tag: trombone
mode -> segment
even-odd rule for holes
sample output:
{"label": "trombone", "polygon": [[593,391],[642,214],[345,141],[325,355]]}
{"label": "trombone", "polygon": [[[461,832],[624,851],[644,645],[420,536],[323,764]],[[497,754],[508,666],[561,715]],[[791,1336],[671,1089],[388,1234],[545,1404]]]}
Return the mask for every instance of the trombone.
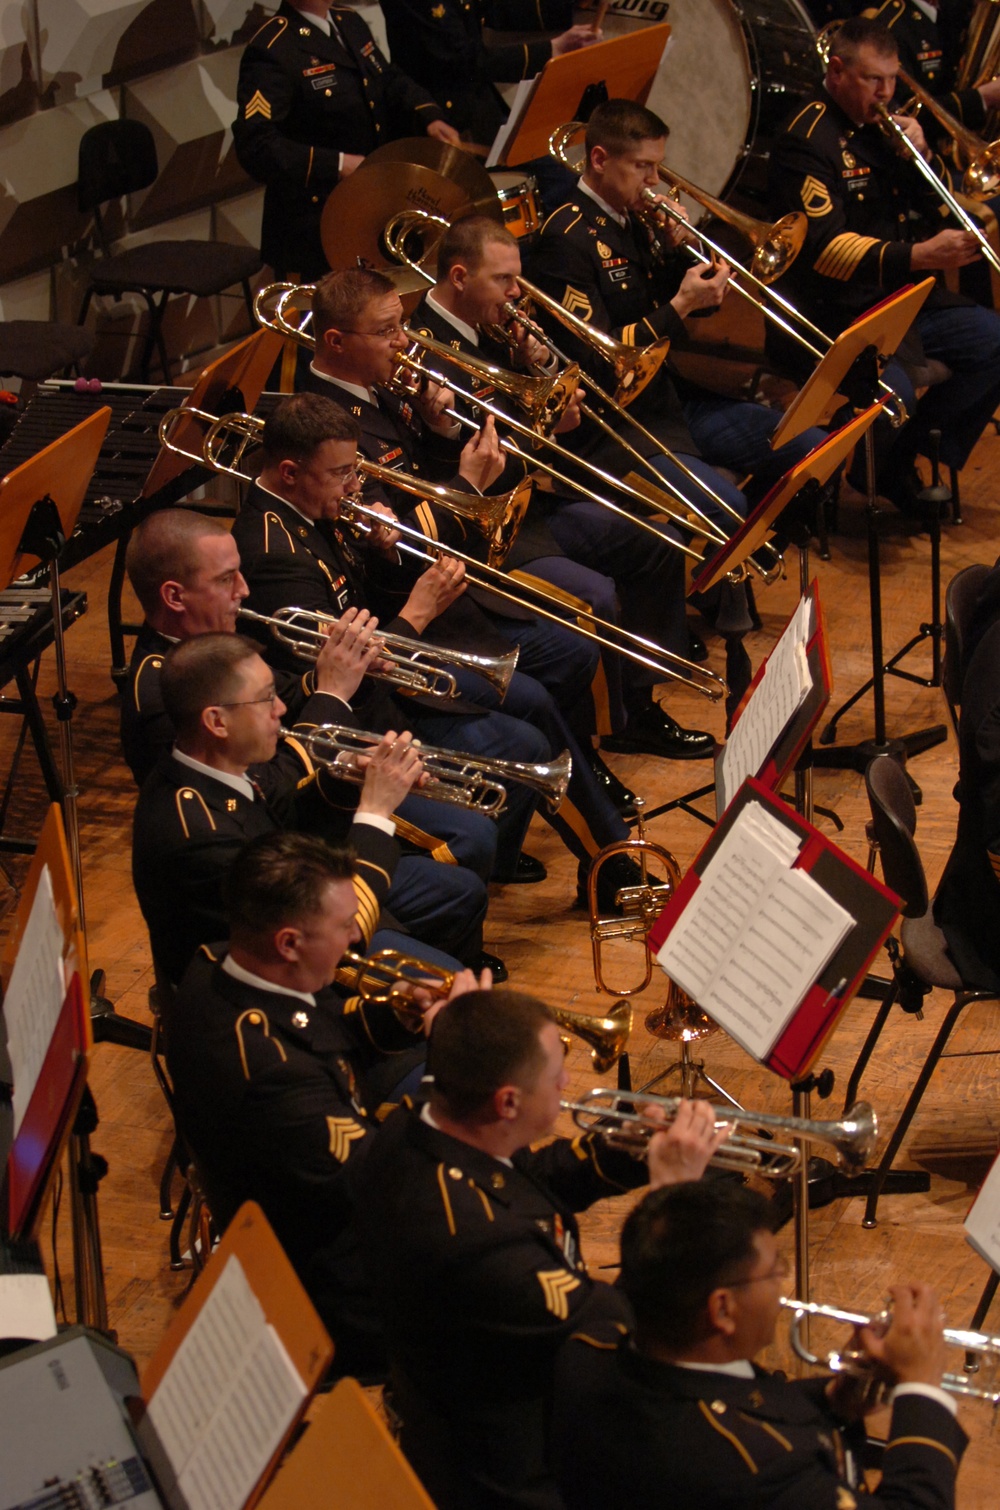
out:
{"label": "trombone", "polygon": [[[862,1166],[876,1145],[878,1128],[876,1113],[868,1103],[858,1101],[840,1121],[825,1121],[755,1112],[723,1106],[713,1106],[717,1127],[728,1126],[735,1131],[711,1160],[715,1165],[769,1178],[784,1178],[799,1169],[804,1155],[798,1147],[736,1130],[745,1121],[759,1127],[773,1127],[807,1143],[819,1142],[833,1147],[842,1163],[850,1167]],[[645,1107],[660,1107],[668,1121],[677,1114],[682,1099],[596,1086],[579,1101],[562,1101],[562,1109],[572,1113],[575,1124],[585,1131],[597,1131],[609,1144],[643,1158],[652,1137],[664,1128],[665,1122],[646,1114]]]}
{"label": "trombone", "polygon": [[[646,638],[588,613],[586,625],[541,605],[547,602],[563,608],[560,598],[529,582],[519,584],[531,598],[510,592],[510,578],[503,572],[451,547],[433,548],[421,531],[394,520],[391,528],[402,537],[394,548],[432,566],[441,553],[461,561],[470,569],[466,580],[572,632],[650,669],[663,678],[680,680],[714,701],[724,697],[728,689],[723,679],[700,665],[663,648]],[[170,410],[160,423],[160,437],[164,445],[194,462],[251,482],[250,473],[237,469],[249,445],[259,442],[265,421],[240,411],[217,418],[196,409]],[[398,489],[425,498],[434,490],[424,481],[359,458],[356,469],[359,474],[385,480]],[[179,415],[212,421],[199,453],[183,450],[171,441],[168,435]],[[386,516],[354,499],[343,499],[340,505],[340,515],[362,537],[386,523]],[[221,455],[230,431],[238,437],[233,457],[226,463]]]}
{"label": "trombone", "polygon": [[[468,754],[413,742],[430,780],[419,788],[421,795],[462,806],[492,817],[499,816],[506,804],[505,780],[516,781],[541,794],[551,811],[557,811],[565,796],[572,773],[572,759],[568,749],[552,761],[535,764]],[[335,724],[323,724],[311,729],[281,730],[282,734],[304,748],[311,759],[337,777],[361,786],[367,774],[356,758],[370,756],[382,741],[382,735]]]}
{"label": "trombone", "polygon": [[[757,254],[749,267],[735,261],[732,255],[700,227],[693,227],[669,197],[663,198],[647,187],[642,190],[642,200],[649,214],[662,212],[688,231],[694,231],[702,245],[701,249],[687,241],[683,247],[692,258],[708,268],[713,260],[702,248],[707,246],[714,255],[726,261],[734,269],[730,284],[736,293],[755,306],[764,318],[778,327],[819,362],[834,343],[832,339],[771,284],[772,279],[754,272]],[[778,231],[791,216],[771,226],[744,216],[692,185],[660,164],[657,175],[676,192],[682,189],[706,207],[711,205],[720,218],[744,231],[756,247],[769,245],[767,233]],[[559,128],[550,137],[549,150],[562,165],[577,173],[581,169],[569,154],[569,142],[585,128],[583,123],[573,121]],[[880,387],[892,397],[892,406],[886,405],[890,421],[896,428],[905,423],[907,415],[900,399],[890,387],[880,380]],[[787,271],[795,257],[785,256],[781,271]],[[742,220],[749,220],[755,229],[755,236],[742,226]],[[776,254],[768,259],[768,265],[777,264],[781,258]],[[796,214],[802,222],[802,240],[805,234],[805,218]]]}
{"label": "trombone", "polygon": [[934,171],[900,125],[884,105],[877,104],[876,109],[883,131],[896,145],[902,155],[909,156],[920,173],[936,192],[944,204],[964,229],[976,239],[983,256],[994,272],[1000,275],[1000,260],[981,229],[944,182]]}
{"label": "trombone", "polygon": [[901,80],[913,98],[897,113],[907,115],[915,113],[915,108],[923,107],[937,120],[954,142],[959,156],[965,163],[961,191],[978,202],[988,199],[1000,192],[1000,141],[988,142],[961,122],[903,69],[899,69],[897,77]]}
{"label": "trombone", "polygon": [[[404,688],[410,693],[453,699],[460,696],[453,668],[468,670],[482,677],[496,689],[502,699],[507,691],[519,657],[519,646],[499,656],[493,657],[441,647],[380,630],[376,636],[380,646],[379,660],[388,663],[389,670],[370,670],[365,674]],[[317,611],[290,606],[278,609],[271,617],[241,606],[238,616],[268,627],[276,641],[304,661],[315,662],[327,639],[328,627],[339,621],[334,616]]]}
{"label": "trombone", "polygon": [[[825,1357],[812,1353],[802,1336],[805,1318],[820,1317],[857,1328],[870,1326],[883,1333],[891,1323],[891,1306],[873,1315],[793,1298],[781,1298],[781,1306],[793,1312],[790,1328],[790,1342],[794,1351],[804,1362],[825,1367],[832,1372],[863,1376],[873,1373],[875,1363],[862,1349],[849,1343],[845,1348],[832,1351]],[[945,1342],[977,1356],[987,1368],[986,1378],[980,1381],[970,1377],[978,1372],[981,1365],[968,1363],[963,1371],[946,1372],[941,1379],[941,1387],[951,1394],[987,1400],[995,1406],[1000,1404],[1000,1336],[965,1329],[944,1327],[943,1334]]]}

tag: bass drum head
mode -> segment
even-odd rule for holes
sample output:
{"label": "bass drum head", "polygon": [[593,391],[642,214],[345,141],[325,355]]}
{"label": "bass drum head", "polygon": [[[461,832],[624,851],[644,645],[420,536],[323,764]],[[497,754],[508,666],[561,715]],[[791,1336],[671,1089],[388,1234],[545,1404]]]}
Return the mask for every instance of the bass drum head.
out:
{"label": "bass drum head", "polygon": [[[797,102],[819,84],[822,74],[815,46],[815,27],[799,0],[743,0],[738,6],[729,0],[670,0],[668,15],[672,33],[646,103],[671,128],[663,161],[700,187],[719,197],[746,173],[746,183],[739,186],[754,195],[763,187],[769,142],[775,130]],[[602,26],[606,37],[625,35],[664,17],[657,15],[642,21],[609,11]]]}

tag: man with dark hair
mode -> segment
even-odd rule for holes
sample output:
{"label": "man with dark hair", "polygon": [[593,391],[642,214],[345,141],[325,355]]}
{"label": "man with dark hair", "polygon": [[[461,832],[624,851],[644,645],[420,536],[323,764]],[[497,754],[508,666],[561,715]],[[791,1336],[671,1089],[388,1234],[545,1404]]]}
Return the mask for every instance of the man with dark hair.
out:
{"label": "man with dark hair", "polygon": [[553,1366],[558,1346],[593,1316],[627,1317],[617,1289],[589,1278],[580,1255],[575,1215],[601,1198],[651,1182],[654,1186],[699,1176],[720,1141],[706,1103],[683,1103],[673,1126],[650,1139],[647,1164],[610,1149],[593,1133],[536,1146],[552,1134],[568,1078],[560,1030],[546,1006],[528,995],[504,990],[463,994],[436,1018],[428,1052],[431,1098],[422,1108],[401,1108],[386,1122],[366,1161],[356,1215],[377,1304],[384,1322],[393,1386],[393,1407],[402,1418],[402,1445],[439,1510],[490,1510],[518,1506],[557,1510],[560,1500],[548,1473],[546,1442]]}
{"label": "man with dark hair", "polygon": [[253,36],[241,59],[233,137],[240,163],[253,178],[265,185],[261,254],[281,278],[292,276],[307,281],[319,276],[328,266],[320,238],[321,213],[329,192],[377,146],[398,137],[426,135],[453,144],[459,137],[429,93],[381,54],[363,17],[350,7],[331,8],[328,0],[283,0],[279,8]]}
{"label": "man with dark hair", "polygon": [[[383,1347],[356,1241],[348,1231],[359,1171],[378,1125],[377,1108],[405,1074],[419,1073],[423,1042],[388,1008],[372,1007],[331,987],[337,964],[360,939],[352,855],[304,835],[287,833],[260,837],[246,846],[225,881],[230,943],[200,948],[164,1013],[165,1040],[178,1129],[197,1161],[214,1218],[224,1228],[246,1199],[260,1203],[335,1342],[337,1373],[379,1374],[383,1366]],[[477,985],[468,971],[456,979],[456,991]],[[429,1005],[431,994],[417,990],[414,1005]]]}
{"label": "man with dark hair", "polygon": [[[299,416],[295,425],[315,422],[317,434],[329,423],[344,424],[343,410],[329,398],[310,391],[281,402],[264,431],[264,464],[234,527],[251,592],[250,605],[267,614],[288,603],[336,614],[351,606],[388,607],[379,617],[385,628],[411,639],[435,634],[437,622],[464,592],[464,565],[444,555],[416,579],[396,558],[393,512],[377,500],[372,505],[386,513],[386,527],[378,526],[362,553],[338,523],[341,503],[352,482],[356,448],[351,440],[323,441],[306,460],[284,456],[275,434],[286,409]],[[559,814],[545,814],[579,862],[582,882],[592,857],[605,845],[627,836],[627,827],[610,798],[601,790],[551,695],[532,678],[515,671],[499,712],[497,692],[473,673],[456,673],[463,702],[458,713],[436,700],[407,699],[407,713],[387,701],[363,705],[358,714],[369,727],[411,727],[428,743],[479,755],[533,762],[544,761],[568,748],[574,761],[570,787]],[[518,879],[518,857],[533,806],[528,790],[511,782],[506,807],[499,819],[497,880]],[[624,855],[602,870],[602,906],[613,907],[618,890],[639,880],[638,867]],[[558,663],[558,647],[579,643],[565,630],[546,638]],[[476,644],[474,649],[495,651],[495,645]],[[380,344],[389,350],[389,337],[377,337]],[[327,390],[341,387],[320,378]]]}
{"label": "man with dark hair", "polygon": [[923,1284],[891,1286],[892,1316],[888,1329],[861,1328],[858,1342],[879,1377],[896,1386],[879,1490],[865,1495],[856,1456],[864,1446],[863,1412],[871,1407],[869,1381],[845,1375],[792,1381],[754,1365],[754,1355],[772,1343],[788,1268],[774,1236],[774,1208],[757,1193],[722,1181],[653,1190],[629,1216],[622,1235],[621,1287],[635,1311],[634,1335],[601,1319],[576,1330],[558,1360],[553,1431],[554,1467],[566,1510],[607,1510],[608,1505],[670,1503],[707,1510],[853,1510],[856,1505],[906,1506],[908,1510],[952,1510],[958,1463],[968,1438],[955,1418],[954,1400],[939,1387],[946,1360],[940,1309],[935,1292]]}
{"label": "man with dark hair", "polygon": [[[921,482],[913,467],[918,453],[927,453],[930,430],[941,431],[941,460],[960,470],[1000,401],[1000,316],[944,288],[940,274],[978,261],[979,245],[970,232],[942,225],[942,204],[936,192],[884,134],[879,114],[890,106],[896,90],[898,55],[893,34],[879,22],[857,17],[844,23],[833,36],[823,90],[797,110],[774,140],[770,156],[769,193],[773,213],[806,212],[806,243],[782,283],[783,292],[819,326],[833,336],[878,301],[930,273],[937,282],[883,378],[902,398],[912,420],[901,430],[893,431],[881,420],[875,427],[879,490],[904,510],[912,509]],[[931,158],[920,124],[912,117],[894,116],[917,152]],[[802,353],[768,333],[777,355],[795,372],[802,368]],[[917,402],[916,388],[927,384],[929,362],[948,370]],[[854,482],[865,483],[858,458]]]}
{"label": "man with dark hair", "polygon": [[[685,659],[690,651],[685,612],[685,557],[674,548],[683,533],[674,526],[659,525],[660,543],[650,532],[600,504],[574,494],[563,484],[555,483],[556,493],[535,497],[508,561],[590,602],[600,618],[622,621],[624,628]],[[463,355],[479,357],[502,369],[512,366],[547,374],[556,370],[558,361],[520,325],[511,326],[515,351],[492,336],[489,328],[510,325],[504,305],[520,298],[521,255],[517,241],[503,226],[483,215],[459,220],[442,236],[438,249],[438,281],[414,309],[410,325]],[[603,658],[609,692],[608,719],[598,729],[604,744],[671,759],[707,758],[714,745],[709,733],[682,728],[652,697],[657,673],[611,653]],[[638,465],[624,450],[602,435],[600,465],[615,476]],[[607,418],[629,443],[645,444],[609,410]],[[512,462],[495,488],[510,487],[524,468]],[[447,542],[450,522],[440,509],[434,509],[434,527]],[[565,473],[574,463],[559,457],[553,463]],[[574,427],[558,437],[573,448]],[[486,383],[466,378],[466,387],[484,388]],[[541,463],[554,461],[550,453],[542,451]]]}
{"label": "man with dark hair", "polygon": [[[174,747],[162,755],[141,789],[134,819],[132,880],[149,931],[154,963],[175,984],[199,945],[226,937],[227,924],[220,883],[247,840],[295,827],[303,794],[292,779],[275,788],[266,799],[247,774],[249,766],[274,758],[284,706],[275,690],[274,676],[251,641],[236,635],[197,635],[169,651],[161,672],[162,701],[175,733]],[[324,795],[332,815],[339,801],[339,829],[358,854],[355,888],[366,947],[371,943],[399,857],[392,812],[419,778],[423,767],[409,737],[388,732],[369,760],[361,793],[344,782],[331,783]],[[429,959],[442,958],[432,947],[478,961],[487,896],[482,880],[460,867],[441,866],[441,881],[451,881],[452,889],[414,896],[407,923],[425,942],[411,950]],[[381,929],[378,946],[400,946],[400,934]]]}
{"label": "man with dark hair", "polygon": [[[678,346],[687,340],[686,317],[721,306],[731,271],[725,261],[710,269],[679,256],[687,235],[668,218],[653,238],[643,203],[648,191],[661,198],[658,172],[668,131],[660,117],[634,101],[614,99],[596,108],[588,122],[585,142],[586,160],[576,193],[547,219],[528,269],[530,277],[573,314],[628,345],[645,346],[665,336]],[[723,398],[677,377],[666,363],[628,408],[662,444],[659,454],[641,440],[637,442],[661,475],[687,499],[731,534],[740,517],[791,467],[825,437],[815,428],[773,451],[770,442],[781,415],[756,403]],[[550,328],[562,349],[585,364],[597,381],[608,384],[608,365],[562,326],[550,321]],[[583,456],[607,444],[592,428],[581,427],[579,446]],[[743,493],[717,473],[718,466],[752,478]],[[678,457],[693,481],[671,457]]]}

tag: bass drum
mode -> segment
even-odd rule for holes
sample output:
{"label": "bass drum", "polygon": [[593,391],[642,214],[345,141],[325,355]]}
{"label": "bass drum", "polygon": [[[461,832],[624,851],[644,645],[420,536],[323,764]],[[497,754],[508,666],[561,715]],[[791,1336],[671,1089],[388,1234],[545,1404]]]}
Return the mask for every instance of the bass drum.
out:
{"label": "bass drum", "polygon": [[669,6],[650,2],[642,20],[635,19],[635,0],[624,0],[622,10],[609,10],[602,25],[605,38],[626,34],[666,18],[673,28],[647,103],[670,127],[664,162],[700,187],[719,197],[739,184],[741,192],[755,199],[764,195],[767,155],[772,136],[799,99],[814,91],[823,77],[815,45],[816,29],[800,0],[670,0]]}

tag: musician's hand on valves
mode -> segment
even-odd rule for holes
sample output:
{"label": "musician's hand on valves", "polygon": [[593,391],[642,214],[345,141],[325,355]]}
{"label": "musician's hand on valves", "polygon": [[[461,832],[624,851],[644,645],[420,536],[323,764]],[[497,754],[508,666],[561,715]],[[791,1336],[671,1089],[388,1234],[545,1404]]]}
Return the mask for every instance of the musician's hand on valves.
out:
{"label": "musician's hand on valves", "polygon": [[365,768],[365,777],[356,811],[357,815],[368,814],[388,819],[408,794],[426,780],[418,745],[414,743],[412,733],[387,731],[371,754],[359,757],[358,764]]}
{"label": "musician's hand on valves", "polygon": [[686,272],[676,293],[670,303],[682,318],[698,310],[710,310],[720,307],[724,299],[731,272],[729,264],[720,259],[707,268],[700,264],[693,267]]}
{"label": "musician's hand on valves", "polygon": [[552,39],[552,57],[557,57],[590,45],[603,39],[603,32],[590,24],[574,26]]}
{"label": "musician's hand on valves", "polygon": [[423,632],[431,622],[465,591],[465,567],[462,561],[443,555],[419,577],[401,611],[401,617],[419,633]]}
{"label": "musician's hand on valves", "polygon": [[937,1293],[929,1285],[912,1283],[891,1286],[889,1290],[892,1304],[890,1323],[884,1332],[872,1327],[863,1328],[860,1335],[864,1349],[883,1373],[895,1383],[921,1383],[939,1386],[946,1367],[947,1348],[943,1335],[943,1318]]}
{"label": "musician's hand on valves", "polygon": [[913,244],[911,248],[911,272],[945,270],[965,266],[977,260],[981,254],[979,242],[970,232],[956,229],[946,229],[927,240]]}
{"label": "musician's hand on valves", "polygon": [[492,414],[479,430],[475,433],[462,450],[458,474],[481,493],[485,492],[502,473],[504,466],[504,459]]}
{"label": "musician's hand on valves", "polygon": [[570,402],[567,406],[555,427],[553,433],[562,434],[577,428],[581,422],[581,405],[586,397],[585,392],[582,388],[578,388]]}
{"label": "musician's hand on valves", "polygon": [[331,625],[316,661],[315,683],[317,691],[334,695],[349,703],[364,676],[377,664],[381,644],[376,635],[378,620],[365,609],[348,608],[340,618]]}
{"label": "musician's hand on valves", "polygon": [[[493,984],[491,969],[484,969],[478,978],[473,970],[466,968],[456,973],[446,998],[431,1001],[427,1004],[422,1023],[425,1035],[429,1036],[432,1024],[437,1015],[459,996],[477,990],[490,991]],[[421,989],[418,985],[414,994],[419,995]]]}
{"label": "musician's hand on valves", "polygon": [[893,121],[904,133],[914,148],[926,159],[930,157],[930,151],[922,129],[918,121],[912,116],[899,114],[892,116]]}
{"label": "musician's hand on valves", "polygon": [[369,545],[383,554],[389,554],[394,551],[397,543],[401,537],[399,531],[392,527],[399,521],[392,510],[377,500],[373,500],[368,506],[383,519],[385,523],[369,522],[371,527],[368,539]]}
{"label": "musician's hand on valves", "polygon": [[[714,1111],[707,1102],[700,1100],[683,1100],[673,1120],[662,1132],[655,1133],[650,1139],[646,1154],[652,1188],[699,1179],[710,1160],[728,1136],[729,1126],[716,1129]],[[653,1120],[662,1120],[663,1109],[652,1104],[643,1108],[643,1114]]]}

